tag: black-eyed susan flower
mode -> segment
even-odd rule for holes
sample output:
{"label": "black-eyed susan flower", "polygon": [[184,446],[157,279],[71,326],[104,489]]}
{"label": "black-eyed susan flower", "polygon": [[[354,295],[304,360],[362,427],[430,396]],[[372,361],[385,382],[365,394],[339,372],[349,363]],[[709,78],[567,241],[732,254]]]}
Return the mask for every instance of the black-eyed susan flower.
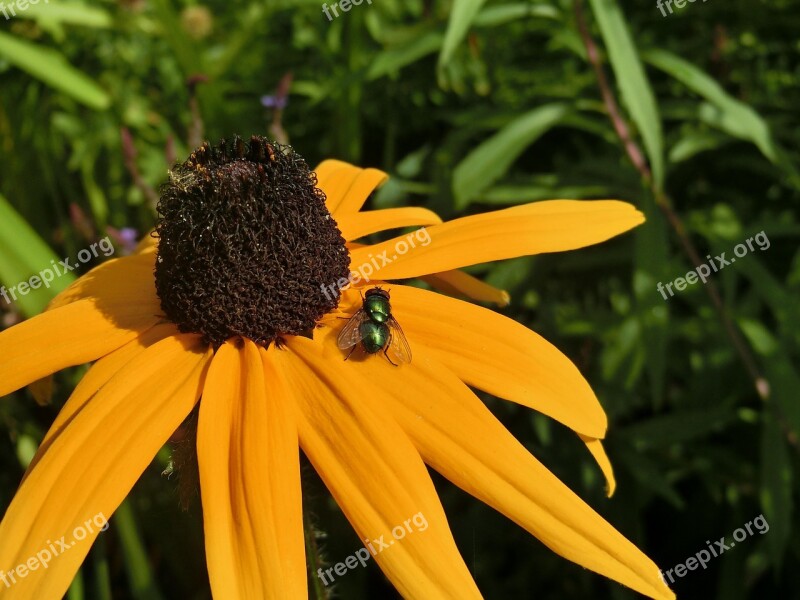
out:
{"label": "black-eyed susan flower", "polygon": [[[47,312],[0,333],[0,397],[71,365],[95,361],[49,430],[0,526],[0,566],[17,565],[96,514],[111,515],[168,438],[199,402],[197,445],[208,566],[213,596],[222,599],[305,599],[307,593],[298,444],[306,454],[359,536],[368,541],[385,535],[413,515],[423,513],[429,527],[374,555],[377,564],[405,598],[481,598],[453,539],[426,465],[516,522],[562,556],[653,598],[673,598],[654,563],[573,493],[518,443],[473,393],[472,387],[540,411],[575,430],[597,460],[613,491],[613,474],[600,442],[606,431],[606,415],[583,377],[565,356],[534,332],[486,308],[431,291],[383,281],[427,277],[429,282],[474,298],[503,302],[503,294],[457,270],[468,265],[532,254],[569,250],[601,242],[642,223],[641,213],[619,201],[547,201],[444,222],[422,207],[361,211],[369,194],[387,178],[384,173],[335,161],[322,162],[314,175],[294,152],[256,137],[212,148],[205,144],[174,170],[162,193],[157,239],[132,256],[112,260],[88,273],[55,299]],[[390,293],[391,305],[413,351],[413,362],[396,367],[379,355],[346,361],[336,335],[362,304],[361,291],[379,284]],[[0,598],[60,599],[91,546],[82,542],[10,587],[0,586]],[[370,246],[352,242],[378,231],[424,225],[427,243],[398,252],[400,237]],[[362,281],[341,292],[352,270],[368,263],[379,267],[370,282]]]}

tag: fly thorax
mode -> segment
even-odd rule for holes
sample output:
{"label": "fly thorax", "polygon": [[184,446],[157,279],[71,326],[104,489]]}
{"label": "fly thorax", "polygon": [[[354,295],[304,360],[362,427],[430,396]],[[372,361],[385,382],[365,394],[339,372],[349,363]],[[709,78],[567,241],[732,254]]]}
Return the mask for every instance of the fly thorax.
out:
{"label": "fly thorax", "polygon": [[381,323],[387,322],[391,311],[389,301],[380,296],[373,296],[366,299],[364,303],[364,308],[372,320]]}

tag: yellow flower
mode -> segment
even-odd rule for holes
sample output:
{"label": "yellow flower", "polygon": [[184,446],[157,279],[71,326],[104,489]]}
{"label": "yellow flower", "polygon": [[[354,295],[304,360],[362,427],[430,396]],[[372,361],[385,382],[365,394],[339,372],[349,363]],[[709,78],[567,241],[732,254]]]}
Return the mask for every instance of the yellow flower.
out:
{"label": "yellow flower", "polygon": [[[243,198],[258,197],[263,187],[247,187],[250,173],[273,191],[285,183],[275,165],[287,152],[258,138],[225,152],[204,146],[172,178],[173,202],[162,196],[160,240],[144,244],[137,254],[108,262],[88,273],[55,299],[47,312],[0,333],[0,397],[67,367],[96,361],[57,416],[0,525],[0,567],[22,564],[45,545],[100,513],[111,516],[168,438],[199,402],[198,453],[208,569],[216,599],[306,599],[307,593],[298,445],[306,454],[359,536],[369,543],[421,512],[429,526],[373,556],[403,597],[422,599],[482,597],[454,541],[426,465],[519,524],[558,554],[655,599],[675,597],[659,579],[658,567],[527,452],[471,391],[473,387],[542,412],[576,431],[600,465],[613,492],[613,473],[601,445],[608,423],[602,407],[575,366],[552,345],[527,328],[486,308],[424,289],[384,282],[427,276],[429,282],[477,299],[504,303],[506,295],[457,270],[466,266],[525,255],[568,250],[602,242],[643,222],[641,213],[619,201],[547,201],[444,222],[422,207],[361,211],[367,197],[387,179],[384,173],[327,160],[315,171],[333,229],[338,225],[346,266],[355,269],[388,252],[373,282],[363,281],[338,295],[337,281],[292,279],[294,269],[313,274],[339,268],[336,243],[325,247],[325,264],[314,263],[316,216],[300,223],[295,217],[310,204],[273,197],[267,224]],[[347,318],[361,307],[360,292],[379,284],[390,292],[392,312],[402,325],[413,352],[413,362],[395,367],[380,354],[347,360],[336,339]],[[0,598],[60,599],[86,555],[96,532],[9,588],[0,585]],[[403,236],[371,246],[352,242],[374,232],[423,225],[429,242],[397,254]],[[321,289],[338,297],[308,332],[299,323],[322,306],[302,303]],[[215,202],[223,185],[236,185],[223,213]],[[292,191],[313,176],[293,173]],[[182,203],[198,202],[203,210],[187,215]],[[266,281],[282,282],[275,289],[258,287]],[[252,258],[267,257],[261,270]],[[260,237],[262,224],[272,237]],[[328,229],[318,235],[334,241]]]}

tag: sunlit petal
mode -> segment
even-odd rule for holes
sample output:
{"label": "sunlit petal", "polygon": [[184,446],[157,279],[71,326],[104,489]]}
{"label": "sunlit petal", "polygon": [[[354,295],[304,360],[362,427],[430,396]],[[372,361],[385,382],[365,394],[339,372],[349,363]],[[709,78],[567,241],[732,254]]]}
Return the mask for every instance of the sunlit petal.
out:
{"label": "sunlit petal", "polygon": [[[341,377],[359,378],[362,382],[358,397],[368,398],[376,410],[386,409],[410,437],[426,462],[458,486],[504,514],[534,535],[554,551],[571,560],[653,598],[668,599],[675,597],[660,581],[656,565],[560,481],[522,446],[459,379],[421,347],[415,346],[414,363],[396,368],[378,356],[361,363],[342,361],[338,368]],[[333,331],[326,331],[315,337],[328,361],[338,352]],[[370,362],[370,377],[361,376],[361,366]]]}
{"label": "sunlit petal", "polygon": [[28,467],[28,473],[31,471],[52,441],[68,424],[93,396],[119,372],[151,346],[169,336],[178,335],[177,329],[173,324],[159,324],[146,331],[135,339],[97,361],[82,378],[67,401],[59,412],[43,440],[40,446],[39,452]]}
{"label": "sunlit petal", "polygon": [[438,215],[427,209],[419,207],[403,207],[397,208],[369,211],[339,213],[336,218],[337,224],[345,240],[350,241],[358,239],[370,234],[387,230],[406,227],[419,227],[437,224],[442,222]]}
{"label": "sunlit petal", "polygon": [[[579,433],[595,438],[603,438],[607,425],[606,415],[589,385],[571,361],[555,347],[540,336],[517,322],[486,308],[436,293],[408,286],[383,286],[391,292],[393,312],[413,345],[425,345],[436,359],[444,364],[466,383],[496,396],[532,408],[557,420]],[[357,292],[347,291],[349,301]]]}
{"label": "sunlit petal", "polygon": [[505,307],[510,303],[511,299],[507,291],[496,288],[461,270],[453,270],[424,276],[421,279],[440,291],[444,293],[456,296],[462,295],[474,301],[494,304],[500,307]]}
{"label": "sunlit petal", "polygon": [[493,261],[543,253],[566,251],[600,243],[624,232],[643,222],[644,216],[631,205],[620,201],[606,200],[590,201],[552,200],[523,205],[487,213],[460,218],[427,228],[431,241],[425,245],[418,245],[410,252],[400,255],[396,251],[397,243],[404,238],[397,237],[378,244],[352,250],[352,264],[361,264],[367,261],[370,254],[378,256],[385,252],[391,261],[381,266],[378,276],[383,280],[417,277]]}
{"label": "sunlit petal", "polygon": [[43,313],[6,330],[0,332],[0,345],[4,354],[0,367],[0,397],[64,368],[93,361],[121,347],[157,323],[161,318],[152,308],[142,304],[108,304],[102,300],[84,299]]}
{"label": "sunlit petal", "polygon": [[318,186],[327,196],[326,204],[328,209],[338,222],[340,215],[360,211],[370,194],[388,179],[388,174],[373,168],[364,169],[339,161],[323,161],[317,168]]}
{"label": "sunlit petal", "polygon": [[215,598],[234,598],[243,600],[307,598],[298,441],[293,412],[284,389],[278,385],[270,363],[249,340],[239,350],[230,342],[219,349],[210,368],[200,408],[197,444],[205,529],[206,551],[212,590]]}
{"label": "sunlit petal", "polygon": [[[76,528],[88,529],[87,521],[102,515],[109,519],[160,448],[188,414],[200,396],[205,370],[212,352],[199,345],[195,336],[177,336],[167,338],[150,347],[120,372],[82,408],[37,459],[37,464],[17,492],[0,525],[0,564],[6,568],[24,564],[54,541],[64,537],[69,547],[49,560],[49,567],[33,570],[8,589],[2,588],[3,600],[19,600],[62,598],[99,532],[97,524],[82,540],[77,537]],[[53,500],[58,501],[58,510],[53,509]]]}
{"label": "sunlit petal", "polygon": [[110,260],[93,269],[70,285],[50,302],[48,309],[58,308],[80,299],[95,298],[109,311],[114,307],[119,305],[138,306],[151,313],[160,313],[160,305],[155,290],[154,272],[156,255],[154,247],[134,255]]}
{"label": "sunlit petal", "polygon": [[[298,400],[298,424],[301,446],[362,540],[383,540],[388,546],[373,557],[404,598],[424,600],[477,598],[481,597],[455,545],[441,505],[424,464],[408,439],[393,420],[374,406],[375,399],[360,394],[359,378],[345,378],[339,365],[320,353],[319,344],[303,338],[294,338],[289,345],[289,351],[273,353],[275,364]],[[424,530],[407,531],[413,516],[418,515],[428,524]],[[396,527],[398,541],[391,533]],[[381,546],[373,542],[376,552]]]}

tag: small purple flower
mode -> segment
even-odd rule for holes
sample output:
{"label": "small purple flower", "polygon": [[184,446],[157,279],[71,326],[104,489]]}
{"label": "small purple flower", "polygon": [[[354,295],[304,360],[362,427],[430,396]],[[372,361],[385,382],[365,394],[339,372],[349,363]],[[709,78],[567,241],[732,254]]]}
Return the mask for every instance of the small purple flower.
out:
{"label": "small purple flower", "polygon": [[122,246],[123,251],[122,254],[127,255],[132,254],[136,249],[138,244],[137,240],[140,235],[136,229],[128,227],[122,228],[118,230],[110,226],[107,227],[107,232],[112,239],[117,245]]}
{"label": "small purple flower", "polygon": [[135,249],[136,243],[137,245],[138,232],[135,228],[122,228],[119,232],[119,236],[122,243],[127,246],[132,245]]}
{"label": "small purple flower", "polygon": [[277,109],[283,110],[287,106],[288,102],[288,97],[284,95],[266,95],[261,97],[261,103],[263,107]]}

